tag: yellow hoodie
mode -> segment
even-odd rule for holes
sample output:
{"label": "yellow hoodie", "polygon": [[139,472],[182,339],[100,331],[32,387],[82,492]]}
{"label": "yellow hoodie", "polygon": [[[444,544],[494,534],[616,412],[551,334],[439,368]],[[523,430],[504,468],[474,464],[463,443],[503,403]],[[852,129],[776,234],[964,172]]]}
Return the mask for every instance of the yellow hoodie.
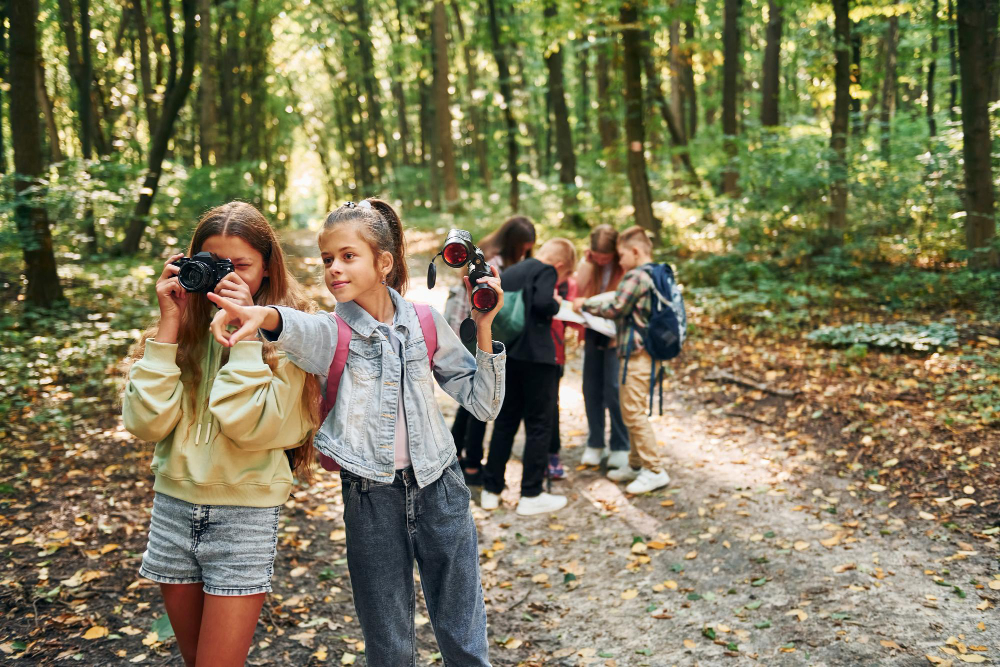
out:
{"label": "yellow hoodie", "polygon": [[123,418],[126,429],[140,439],[157,442],[151,467],[155,475],[154,491],[195,504],[271,507],[283,504],[289,497],[293,479],[284,450],[298,446],[310,433],[308,413],[303,409],[302,392],[307,375],[279,352],[275,372],[262,360],[262,342],[242,341],[231,348],[228,362],[219,369],[223,349],[210,335],[194,412],[176,360],[177,345],[147,340],[144,356],[131,367],[123,401]]}

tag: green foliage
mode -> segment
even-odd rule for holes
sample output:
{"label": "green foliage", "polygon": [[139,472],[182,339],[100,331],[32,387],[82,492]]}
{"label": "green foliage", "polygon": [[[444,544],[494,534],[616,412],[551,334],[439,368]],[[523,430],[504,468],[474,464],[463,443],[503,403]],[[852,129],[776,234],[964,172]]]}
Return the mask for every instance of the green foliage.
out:
{"label": "green foliage", "polygon": [[116,368],[132,343],[156,315],[156,307],[151,295],[156,273],[146,260],[117,260],[101,264],[89,264],[84,267],[62,266],[61,272],[72,307],[58,312],[26,311],[18,307],[9,308],[0,318],[0,417],[4,422],[17,414],[37,423],[48,423],[68,427],[86,418],[106,413],[109,405],[116,402],[119,381]]}
{"label": "green foliage", "polygon": [[808,334],[807,338],[812,341],[833,347],[844,347],[865,346],[892,350],[926,352],[957,345],[958,335],[953,323],[940,322],[925,324],[899,322],[890,324],[880,324],[858,323],[832,327],[822,327]]}

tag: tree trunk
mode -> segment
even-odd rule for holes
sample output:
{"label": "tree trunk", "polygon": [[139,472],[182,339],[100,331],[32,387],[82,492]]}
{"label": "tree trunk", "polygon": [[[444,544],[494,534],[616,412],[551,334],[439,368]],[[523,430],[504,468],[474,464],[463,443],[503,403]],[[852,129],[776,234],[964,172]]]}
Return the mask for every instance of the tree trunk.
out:
{"label": "tree trunk", "polygon": [[768,20],[766,32],[766,43],[763,66],[762,98],[761,109],[761,124],[766,127],[779,125],[780,71],[780,61],[783,21],[781,5],[774,0],[768,0]]}
{"label": "tree trunk", "polygon": [[[558,159],[560,164],[559,179],[562,185],[569,188],[575,188],[576,178],[576,160],[569,121],[569,112],[566,100],[563,69],[564,63],[562,42],[556,39],[550,42],[549,53],[544,57],[548,73],[548,92],[553,112]],[[544,15],[550,25],[557,16],[557,8],[555,0],[546,0]]]}
{"label": "tree trunk", "polygon": [[624,99],[625,107],[624,122],[627,146],[627,172],[629,180],[636,223],[659,237],[661,221],[654,216],[652,208],[652,197],[649,184],[644,153],[645,141],[645,132],[643,116],[643,96],[641,76],[643,64],[643,31],[639,23],[639,12],[634,0],[626,0],[620,7],[620,20],[623,44]]}
{"label": "tree trunk", "polygon": [[[853,22],[851,29],[851,53],[850,76],[851,86],[860,88],[861,84],[862,48],[862,39],[857,22]],[[861,99],[852,95],[850,102],[851,124],[851,134],[858,135],[863,129]]]}
{"label": "tree trunk", "polygon": [[663,90],[660,76],[652,55],[650,45],[651,41],[648,32],[642,32],[642,54],[648,88],[658,109],[671,137],[671,141],[677,152],[677,157],[690,176],[690,180],[693,184],[697,184],[701,181],[693,166],[687,146],[687,142],[681,126],[681,119],[674,115],[674,111],[668,103]]}
{"label": "tree trunk", "polygon": [[[596,75],[598,106],[598,129],[602,150],[608,152],[617,150],[618,136],[618,124],[615,118],[614,109],[614,103],[611,92],[610,55],[614,43],[606,30],[602,36],[602,40],[597,49]],[[617,161],[612,159],[611,164]]]}
{"label": "tree trunk", "polygon": [[[125,254],[133,254],[137,252],[147,224],[147,218],[159,184],[160,172],[176,119],[190,91],[194,70],[197,36],[195,0],[181,0],[184,19],[183,40],[183,64],[179,77],[170,76],[169,80],[173,82],[166,90],[162,117],[152,141],[147,171],[138,201],[131,217],[121,251]],[[171,48],[170,72],[176,72],[178,52]],[[169,14],[169,0],[164,0],[165,12]]]}
{"label": "tree trunk", "polygon": [[[670,109],[672,117],[676,120],[677,129],[686,144],[688,138],[684,126],[685,95],[686,91],[683,79],[683,67],[684,57],[681,52],[680,33],[681,22],[677,20],[672,20],[668,28],[669,50],[670,94]],[[646,50],[651,51],[651,45],[647,42]]]}
{"label": "tree trunk", "polygon": [[686,106],[685,121],[685,136],[690,141],[695,137],[698,123],[697,93],[694,76],[693,57],[693,45],[696,40],[694,22],[689,20],[685,22],[685,45],[683,49],[683,70],[684,98]]}
{"label": "tree trunk", "polygon": [[407,166],[411,165],[412,149],[407,113],[406,98],[403,79],[402,63],[404,56],[403,44],[404,40],[403,17],[404,13],[400,0],[395,3],[397,27],[396,31],[388,30],[392,46],[393,75],[392,92],[394,103],[396,108],[399,138],[398,145],[398,151],[401,164]]}
{"label": "tree trunk", "polygon": [[517,138],[518,134],[518,127],[513,115],[513,93],[506,49],[502,44],[498,13],[496,7],[496,0],[487,0],[489,16],[489,25],[493,54],[497,64],[500,91],[503,99],[503,112],[507,133],[507,169],[511,182],[509,196],[509,201],[512,211],[516,212],[519,207],[518,156]]}
{"label": "tree trunk", "polygon": [[894,115],[896,98],[897,52],[899,33],[899,19],[896,13],[897,6],[895,2],[892,9],[894,13],[889,17],[885,41],[885,56],[884,73],[880,115],[880,151],[884,161],[889,162],[891,149],[890,141],[891,137],[891,123]]}
{"label": "tree trunk", "polygon": [[465,30],[458,2],[451,0],[451,5],[455,18],[460,40],[463,45],[464,62],[466,70],[467,92],[466,108],[467,124],[466,128],[470,138],[481,180],[484,185],[488,187],[491,182],[488,161],[487,147],[483,128],[484,124],[482,104],[477,98],[478,90],[478,67],[475,57],[476,50],[472,47],[471,42],[466,40]]}
{"label": "tree trunk", "polygon": [[36,87],[38,102],[45,120],[48,147],[51,164],[62,162],[64,158],[61,149],[52,103],[48,95],[46,84],[46,73],[43,60],[40,56],[37,65]]}
{"label": "tree trunk", "polygon": [[586,151],[591,147],[590,104],[590,76],[588,59],[590,51],[589,43],[585,35],[576,40],[576,48],[578,87],[579,95],[577,103],[577,139],[580,143],[580,149]]}
{"label": "tree trunk", "polygon": [[42,174],[42,155],[40,137],[39,110],[37,100],[37,64],[40,55],[37,50],[37,5],[35,0],[17,0],[10,9],[10,118],[14,158],[14,170],[18,176],[14,182],[16,201],[14,215],[25,264],[24,274],[27,280],[25,299],[28,305],[35,307],[52,307],[64,299],[59,281],[49,223],[43,195],[38,189],[38,179]]}
{"label": "tree trunk", "polygon": [[369,134],[372,140],[371,149],[374,153],[378,172],[377,183],[385,177],[386,168],[383,153],[379,146],[385,146],[385,137],[382,126],[381,107],[378,88],[375,77],[375,68],[371,35],[371,21],[367,10],[368,0],[355,0],[355,9],[358,20],[358,29],[355,36],[357,41],[362,68],[362,76],[365,92],[365,106],[369,129]]}
{"label": "tree trunk", "polygon": [[[85,19],[88,30],[82,30],[82,38],[79,48],[73,8],[70,0],[58,0],[60,18],[69,57],[68,68],[77,93],[77,111],[80,123],[80,137],[83,158],[89,160],[93,155],[93,128],[91,91],[92,73],[90,69],[89,42],[89,15],[88,10],[89,0],[80,0],[81,20],[81,28]],[[81,48],[87,54],[81,58]]]}
{"label": "tree trunk", "polygon": [[[0,80],[8,81],[8,73],[7,71],[9,59],[6,25],[10,10],[9,8],[11,3],[7,0],[0,0]],[[5,136],[3,133],[3,112],[2,91],[0,91],[0,175],[7,174],[7,170]]]}
{"label": "tree trunk", "polygon": [[837,245],[841,244],[846,227],[847,195],[847,170],[846,153],[850,108],[850,86],[851,82],[850,57],[851,22],[849,16],[849,0],[833,0],[835,23],[834,35],[835,39],[834,50],[835,59],[834,70],[834,83],[835,89],[834,114],[831,126],[830,198],[829,231],[831,242]]}
{"label": "tree trunk", "polygon": [[949,89],[949,117],[951,121],[955,121],[957,117],[958,99],[958,84],[959,78],[957,56],[958,58],[957,35],[957,31],[954,5],[952,0],[946,0],[947,21],[949,42],[949,66],[950,70]]}
{"label": "tree trunk", "polygon": [[975,268],[1000,267],[1000,255],[994,250],[987,250],[996,238],[995,198],[993,187],[991,152],[992,143],[989,112],[989,92],[993,54],[991,40],[996,38],[999,7],[995,0],[957,0],[957,30],[961,83],[964,168],[965,172],[966,245],[970,255],[969,265]]}
{"label": "tree trunk", "polygon": [[931,0],[931,27],[932,35],[930,52],[931,51],[927,72],[927,97],[926,112],[929,134],[932,137],[936,136],[935,103],[935,85],[936,63],[938,55],[938,11],[939,5],[938,0]]}
{"label": "tree trunk", "polygon": [[434,123],[434,132],[436,153],[435,166],[440,169],[442,183],[444,187],[444,207],[450,210],[458,200],[459,195],[455,169],[455,161],[452,137],[449,85],[449,67],[447,29],[447,15],[443,0],[436,0],[433,7],[432,20],[432,35],[434,68],[433,89]]}
{"label": "tree trunk", "polygon": [[724,52],[723,72],[722,125],[727,163],[723,170],[722,192],[730,196],[739,196],[739,174],[736,162],[738,149],[736,140],[738,131],[737,106],[737,93],[740,61],[743,57],[739,22],[741,11],[742,0],[724,0],[723,48]]}
{"label": "tree trunk", "polygon": [[151,73],[148,37],[149,32],[146,21],[142,0],[133,0],[133,10],[132,15],[134,19],[139,47],[140,76],[141,80],[143,105],[146,117],[149,134],[153,134],[158,123],[156,108],[152,98],[154,92]]}
{"label": "tree trunk", "polygon": [[199,43],[199,60],[201,72],[200,97],[200,157],[202,166],[208,166],[216,163],[217,157],[216,119],[217,73],[212,53],[213,39],[213,24],[211,20],[211,0],[198,0],[198,11],[200,16]]}

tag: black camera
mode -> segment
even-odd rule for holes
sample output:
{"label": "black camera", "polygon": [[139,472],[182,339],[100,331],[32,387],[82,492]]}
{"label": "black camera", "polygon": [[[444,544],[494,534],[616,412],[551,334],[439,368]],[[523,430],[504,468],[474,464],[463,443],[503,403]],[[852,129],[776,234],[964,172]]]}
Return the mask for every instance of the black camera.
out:
{"label": "black camera", "polygon": [[181,268],[178,274],[179,283],[187,292],[202,293],[213,292],[219,282],[229,273],[234,271],[234,266],[230,259],[218,259],[213,253],[203,252],[196,253],[192,258],[183,257],[171,263]]}
{"label": "black camera", "polygon": [[[461,268],[468,265],[468,276],[472,286],[471,299],[472,308],[481,312],[488,312],[497,306],[498,300],[498,295],[492,287],[486,284],[479,284],[478,279],[485,277],[489,277],[493,275],[481,250],[473,244],[471,235],[468,231],[459,229],[452,229],[447,236],[442,250],[439,254],[447,265],[453,268]],[[428,287],[433,288],[436,276],[436,270],[432,259],[428,272]]]}

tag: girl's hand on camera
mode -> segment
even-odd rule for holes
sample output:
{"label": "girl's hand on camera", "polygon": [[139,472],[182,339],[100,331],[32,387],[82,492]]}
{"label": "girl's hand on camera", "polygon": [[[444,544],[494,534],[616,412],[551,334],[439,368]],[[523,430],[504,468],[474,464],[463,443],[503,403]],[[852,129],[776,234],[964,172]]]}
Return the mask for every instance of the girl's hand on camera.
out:
{"label": "girl's hand on camera", "polygon": [[[495,266],[489,265],[492,276],[479,278],[476,284],[487,284],[497,293],[497,303],[495,307],[488,312],[482,312],[472,308],[470,315],[477,325],[486,324],[491,323],[503,306],[504,298],[498,271]],[[468,275],[463,278],[467,291],[467,297],[471,302],[472,289],[473,287],[469,280]]]}
{"label": "girl's hand on camera", "polygon": [[166,261],[162,272],[155,285],[155,289],[159,305],[161,324],[165,321],[178,321],[185,310],[189,294],[180,284],[177,276],[180,270],[177,266],[173,265],[172,262],[184,256],[183,254],[175,254]]}
{"label": "girl's hand on camera", "polygon": [[225,276],[217,285],[214,291],[215,294],[226,298],[240,305],[247,306],[254,306],[253,296],[247,284],[234,270]]}
{"label": "girl's hand on camera", "polygon": [[576,312],[582,314],[583,310],[582,309],[583,304],[587,299],[580,297],[572,300],[573,310]]}

